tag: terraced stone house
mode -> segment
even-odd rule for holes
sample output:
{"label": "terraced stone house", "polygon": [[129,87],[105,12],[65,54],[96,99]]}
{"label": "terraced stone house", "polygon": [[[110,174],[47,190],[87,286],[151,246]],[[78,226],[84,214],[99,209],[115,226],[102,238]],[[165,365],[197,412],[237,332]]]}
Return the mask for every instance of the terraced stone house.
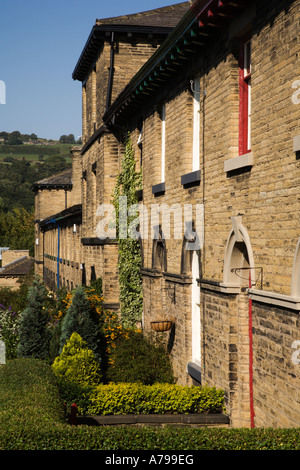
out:
{"label": "terraced stone house", "polygon": [[[81,204],[81,218],[74,229],[70,206],[58,210],[55,217],[42,211],[37,215],[37,265],[45,271],[52,261],[52,271],[57,275],[59,256],[54,253],[58,243],[53,243],[52,260],[48,258],[47,230],[57,235],[57,226],[52,219],[69,220],[69,237],[80,237],[78,261],[86,283],[94,276],[102,277],[108,304],[118,310],[117,243],[115,239],[100,240],[96,235],[97,208],[100,203],[109,203],[124,151],[124,137],[129,131],[135,154],[137,169],[142,168],[143,186],[139,204],[140,219],[139,234],[141,244],[144,309],[142,323],[146,331],[161,324],[172,360],[175,374],[181,384],[207,384],[224,389],[231,426],[272,426],[291,427],[300,425],[300,229],[299,225],[300,79],[300,0],[267,0],[263,2],[248,0],[197,0],[157,11],[175,20],[175,11],[181,14],[155,50],[145,47],[149,54],[118,87],[100,89],[90,56],[92,40],[90,36],[73,76],[83,82],[83,146],[73,152],[72,188]],[[68,190],[57,186],[52,194],[66,195]],[[91,105],[93,93],[99,110]],[[103,50],[112,46],[110,37]],[[115,62],[114,73],[121,73]],[[37,201],[43,192],[38,188]],[[104,22],[96,26],[103,30]]]}

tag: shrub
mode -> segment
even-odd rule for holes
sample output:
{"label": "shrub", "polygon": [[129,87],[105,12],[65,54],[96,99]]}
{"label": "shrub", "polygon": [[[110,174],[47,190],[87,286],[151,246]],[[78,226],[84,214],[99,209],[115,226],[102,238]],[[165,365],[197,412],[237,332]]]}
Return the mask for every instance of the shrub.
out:
{"label": "shrub", "polygon": [[106,385],[100,385],[94,389],[90,398],[91,404],[89,408],[89,413],[105,415],[114,414],[135,414],[194,413],[215,413],[223,411],[223,404],[224,396],[223,391],[215,388],[203,387],[195,387],[181,386],[174,384],[157,384],[149,386],[140,384],[127,384],[123,383],[115,384],[111,383]]}
{"label": "shrub", "polygon": [[17,349],[19,338],[19,330],[20,316],[19,312],[14,312],[10,306],[7,310],[4,306],[0,305],[0,339],[4,341],[6,349],[6,358],[8,359],[17,358]]}
{"label": "shrub", "polygon": [[47,292],[43,283],[36,277],[32,287],[29,288],[27,300],[28,300],[28,307],[22,312],[21,316],[19,333],[18,356],[21,357],[33,357],[41,359],[45,359],[49,357],[49,349],[51,334],[47,326],[49,319],[48,313],[45,309],[44,305],[47,298]]}
{"label": "shrub", "polygon": [[88,386],[92,387],[96,386],[100,383],[101,377],[100,366],[96,359],[93,351],[87,348],[87,344],[77,333],[73,333],[63,348],[62,353],[53,361],[52,368],[55,374],[58,378],[71,384],[76,384],[84,387]]}
{"label": "shrub", "polygon": [[[36,425],[42,428],[50,422],[54,425],[58,422],[64,422],[64,410],[57,386],[57,382],[49,364],[37,359],[28,358],[10,360],[4,365],[0,366],[0,400],[1,404],[0,415],[0,429],[4,429],[6,434],[11,427],[15,431],[27,426],[36,429]],[[12,439],[13,434],[9,437]]]}
{"label": "shrub", "polygon": [[110,361],[110,365],[107,373],[108,381],[117,382],[140,382],[148,385],[156,383],[154,382],[174,383],[175,381],[169,356],[164,346],[158,342],[155,342],[150,336],[148,337],[137,331],[131,330],[125,335],[120,337],[111,353]]}
{"label": "shrub", "polygon": [[128,450],[150,450],[151,454],[158,458],[160,453],[152,454],[157,450],[187,451],[194,456],[194,464],[200,457],[195,452],[199,450],[300,450],[300,428],[286,429],[256,428],[252,429],[218,428],[163,427],[89,426],[71,426],[67,424],[63,405],[60,399],[55,376],[49,365],[39,360],[26,358],[11,360],[0,367],[0,450],[102,450],[106,451],[115,450],[121,451]]}
{"label": "shrub", "polygon": [[87,344],[88,348],[92,350],[95,354],[97,359],[101,360],[101,338],[99,317],[96,310],[92,309],[84,288],[80,285],[74,292],[70,306],[68,308],[67,312],[62,321],[61,327],[60,348],[60,352],[61,352],[65,344],[74,332],[78,333]]}

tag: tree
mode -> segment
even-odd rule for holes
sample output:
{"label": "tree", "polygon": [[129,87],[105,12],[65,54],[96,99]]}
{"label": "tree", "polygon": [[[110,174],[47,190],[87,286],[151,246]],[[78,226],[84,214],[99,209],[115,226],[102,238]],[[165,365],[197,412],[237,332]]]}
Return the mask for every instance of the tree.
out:
{"label": "tree", "polygon": [[101,361],[101,351],[100,353],[101,344],[100,323],[96,313],[91,307],[84,288],[80,286],[75,289],[72,300],[72,302],[62,322],[61,328],[60,347],[60,352],[62,352],[64,346],[73,333],[78,333],[87,344],[88,348],[93,351],[97,360]]}
{"label": "tree", "polygon": [[29,288],[27,300],[28,303],[26,309],[22,312],[20,324],[19,334],[18,357],[32,357],[45,360],[49,357],[49,350],[51,334],[49,328],[47,327],[49,320],[49,316],[44,306],[46,302],[47,292],[43,283],[37,278],[34,281],[33,286]]}
{"label": "tree", "polygon": [[63,143],[70,144],[75,144],[75,138],[73,134],[68,134],[70,135],[63,135],[61,136],[59,142],[65,144]]}
{"label": "tree", "polygon": [[[8,246],[12,249],[18,250],[19,249],[29,249],[30,256],[34,256],[34,212],[33,210],[29,212],[22,208],[13,210],[8,212],[4,212],[0,202],[0,246]],[[2,198],[0,198],[2,203],[3,203]]]}
{"label": "tree", "polygon": [[15,131],[11,133],[8,138],[8,144],[11,145],[19,145],[23,143],[22,138],[21,140],[21,135],[19,131]]}

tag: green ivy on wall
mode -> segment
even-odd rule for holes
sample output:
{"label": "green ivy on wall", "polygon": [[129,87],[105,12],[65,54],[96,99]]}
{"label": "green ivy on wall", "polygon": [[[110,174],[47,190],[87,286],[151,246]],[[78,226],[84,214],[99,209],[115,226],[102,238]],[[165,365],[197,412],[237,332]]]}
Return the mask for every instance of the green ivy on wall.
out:
{"label": "green ivy on wall", "polygon": [[[113,198],[113,202],[116,213],[117,234],[119,245],[119,256],[118,263],[121,315],[121,319],[123,327],[135,327],[137,322],[141,320],[143,304],[141,270],[141,254],[140,241],[131,236],[130,227],[134,225],[133,221],[137,218],[137,214],[131,215],[128,214],[128,209],[138,203],[136,191],[141,188],[141,171],[137,172],[135,166],[134,152],[132,146],[130,134],[128,133],[125,145],[125,152],[122,161],[122,168],[121,172],[118,176]],[[120,224],[120,220],[126,221],[126,226]]]}

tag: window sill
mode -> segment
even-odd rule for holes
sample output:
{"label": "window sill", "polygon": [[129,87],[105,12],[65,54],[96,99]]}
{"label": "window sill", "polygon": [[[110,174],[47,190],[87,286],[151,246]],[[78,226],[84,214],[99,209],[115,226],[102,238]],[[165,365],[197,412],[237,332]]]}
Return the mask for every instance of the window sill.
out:
{"label": "window sill", "polygon": [[201,178],[201,170],[197,170],[192,172],[191,172],[181,176],[181,183],[184,187],[188,187],[193,185],[197,185],[200,184]]}
{"label": "window sill", "polygon": [[300,135],[298,135],[293,138],[293,148],[294,152],[298,153],[300,150]]}
{"label": "window sill", "polygon": [[255,301],[268,304],[280,308],[284,308],[292,310],[300,311],[300,298],[290,296],[276,293],[267,291],[263,291],[254,289],[249,289],[249,298]]}
{"label": "window sill", "polygon": [[152,193],[156,196],[161,195],[165,193],[165,184],[164,182],[152,186]]}
{"label": "window sill", "polygon": [[195,363],[193,362],[189,362],[187,365],[187,371],[190,376],[200,384],[201,384],[201,367]]}
{"label": "window sill", "polygon": [[246,169],[253,166],[253,152],[249,152],[249,153],[244,154],[237,157],[231,158],[225,161],[224,164],[224,171],[228,173],[229,172],[231,172],[239,170]]}

